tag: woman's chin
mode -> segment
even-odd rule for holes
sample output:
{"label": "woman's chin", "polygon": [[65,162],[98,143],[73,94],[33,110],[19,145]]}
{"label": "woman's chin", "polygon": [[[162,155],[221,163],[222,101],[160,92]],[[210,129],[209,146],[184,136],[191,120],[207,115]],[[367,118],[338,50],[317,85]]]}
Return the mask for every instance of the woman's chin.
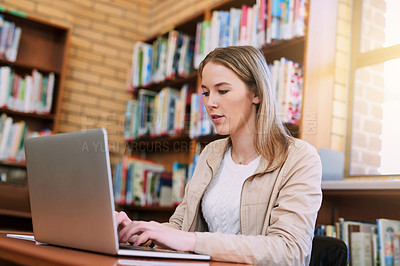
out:
{"label": "woman's chin", "polygon": [[221,136],[228,135],[230,134],[229,130],[222,128],[220,128],[216,127],[216,133],[219,135],[223,135]]}

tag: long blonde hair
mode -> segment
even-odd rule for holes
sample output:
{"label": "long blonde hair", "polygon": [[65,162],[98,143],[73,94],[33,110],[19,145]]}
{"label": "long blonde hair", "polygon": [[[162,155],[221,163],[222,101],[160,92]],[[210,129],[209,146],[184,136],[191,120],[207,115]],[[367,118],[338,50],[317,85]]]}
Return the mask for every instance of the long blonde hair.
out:
{"label": "long blonde hair", "polygon": [[[277,106],[275,96],[271,84],[271,75],[263,53],[259,50],[251,46],[228,46],[230,47],[218,48],[209,53],[200,64],[198,71],[201,78],[203,70],[206,64],[210,62],[223,65],[233,71],[246,85],[250,92],[254,93],[261,100],[257,108],[256,123],[256,127],[254,139],[254,144],[256,151],[262,155],[268,161],[268,165],[264,172],[273,170],[277,167],[279,167],[285,162],[288,152],[289,145],[292,139],[281,122],[277,115]],[[269,169],[274,165],[274,169]]]}

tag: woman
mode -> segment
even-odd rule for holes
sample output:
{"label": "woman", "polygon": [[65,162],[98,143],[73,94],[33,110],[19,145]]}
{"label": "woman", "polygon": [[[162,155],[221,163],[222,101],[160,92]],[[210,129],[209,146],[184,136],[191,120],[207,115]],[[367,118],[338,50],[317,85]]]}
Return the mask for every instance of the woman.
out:
{"label": "woman", "polygon": [[314,227],[322,196],[320,187],[321,183],[321,165],[319,157],[314,148],[303,141],[289,137],[277,116],[275,98],[270,85],[270,73],[263,54],[258,50],[249,46],[219,48],[211,52],[200,64],[199,71],[202,81],[201,86],[207,111],[219,135],[231,135],[225,139],[215,141],[206,146],[200,155],[192,178],[186,187],[185,196],[168,223],[131,221],[124,213],[117,213],[117,222],[120,226],[119,236],[120,242],[131,241],[137,246],[151,240],[158,245],[174,249],[212,255],[212,260],[274,265],[308,265],[310,258]]}

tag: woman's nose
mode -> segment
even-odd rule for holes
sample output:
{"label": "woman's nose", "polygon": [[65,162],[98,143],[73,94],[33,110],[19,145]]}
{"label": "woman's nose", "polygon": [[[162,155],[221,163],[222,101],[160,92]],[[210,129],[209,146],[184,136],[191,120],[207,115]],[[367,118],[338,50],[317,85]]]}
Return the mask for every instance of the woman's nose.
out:
{"label": "woman's nose", "polygon": [[209,108],[217,108],[218,106],[216,97],[211,92],[210,94],[207,98],[207,103],[206,103]]}

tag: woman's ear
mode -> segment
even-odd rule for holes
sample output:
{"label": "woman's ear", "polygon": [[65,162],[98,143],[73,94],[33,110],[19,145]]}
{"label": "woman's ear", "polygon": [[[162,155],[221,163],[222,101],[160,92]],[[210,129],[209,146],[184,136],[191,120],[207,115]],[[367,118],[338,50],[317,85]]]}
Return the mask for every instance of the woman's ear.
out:
{"label": "woman's ear", "polygon": [[255,96],[255,94],[252,100],[252,103],[255,104],[259,104],[260,103],[260,99],[259,96]]}

